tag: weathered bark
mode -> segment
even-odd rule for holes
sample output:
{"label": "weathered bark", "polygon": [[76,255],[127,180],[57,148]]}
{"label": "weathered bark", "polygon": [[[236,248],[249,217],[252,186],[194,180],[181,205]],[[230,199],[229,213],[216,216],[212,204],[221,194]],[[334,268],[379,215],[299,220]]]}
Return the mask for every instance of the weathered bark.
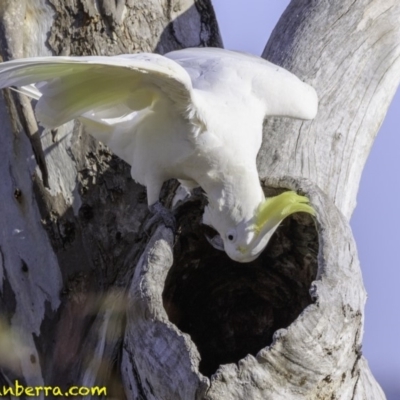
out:
{"label": "weathered bark", "polygon": [[[199,226],[205,200],[198,194],[177,207],[178,236],[163,226],[149,226],[145,190],[129,178],[129,167],[71,123],[59,128],[56,132],[37,131],[29,101],[6,90],[0,105],[2,147],[0,165],[3,181],[0,187],[1,208],[0,267],[0,328],[7,325],[0,337],[0,355],[7,344],[13,357],[0,358],[0,383],[8,384],[17,378],[28,385],[108,385],[109,393],[118,398],[158,400],[225,399],[384,399],[383,395],[361,354],[365,294],[355,247],[348,220],[353,209],[361,170],[399,80],[400,7],[395,0],[373,0],[307,1],[293,0],[280,20],[263,55],[290,70],[315,87],[321,100],[317,119],[309,123],[276,118],[266,121],[263,145],[259,155],[259,170],[266,192],[273,193],[287,187],[307,194],[317,212],[316,225],[310,217],[298,215],[286,220],[260,258],[249,264],[239,265],[209,246]],[[6,1],[0,4],[2,54],[4,59],[47,54],[116,54],[141,50],[164,52],[181,47],[222,45],[209,1],[115,1],[62,0]],[[166,204],[171,204],[177,184],[171,183],[164,194]]]}
{"label": "weathered bark", "polygon": [[269,121],[264,131],[266,139],[259,154],[260,177],[285,175],[307,177],[327,193],[344,215],[349,219],[356,204],[356,197],[362,171],[373,142],[397,88],[400,77],[400,29],[398,24],[400,7],[396,0],[382,2],[378,0],[346,1],[295,1],[290,3],[264,51],[263,57],[290,70],[315,87],[319,97],[319,111],[316,119],[309,123],[294,121]]}
{"label": "weathered bark", "polygon": [[[1,357],[0,383],[8,384],[16,378],[28,385],[90,385],[94,382],[107,384],[111,393],[121,397],[119,368],[114,366],[120,352],[124,323],[124,292],[151,231],[140,227],[148,217],[145,189],[130,179],[129,167],[111,154],[107,148],[84,134],[78,124],[69,123],[52,132],[38,130],[34,123],[32,105],[24,97],[6,90],[0,100],[1,126],[0,168],[3,179],[0,189],[2,204],[0,212],[0,300],[1,326],[9,326],[0,340],[0,353],[12,354],[11,359]],[[210,1],[126,1],[54,0],[18,1],[8,0],[0,3],[1,54],[4,59],[53,54],[58,55],[118,54],[139,51],[154,51],[163,52],[183,47],[222,45]],[[45,163],[40,163],[45,154]]]}

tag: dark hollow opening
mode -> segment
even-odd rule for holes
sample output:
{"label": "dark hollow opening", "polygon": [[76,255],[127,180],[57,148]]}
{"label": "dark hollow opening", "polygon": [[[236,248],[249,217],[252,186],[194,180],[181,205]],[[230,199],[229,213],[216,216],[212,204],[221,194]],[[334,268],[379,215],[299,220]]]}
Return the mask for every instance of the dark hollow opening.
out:
{"label": "dark hollow opening", "polygon": [[300,213],[286,219],[281,225],[267,247],[259,258],[252,262],[243,264],[233,261],[224,253],[213,248],[205,238],[206,227],[201,225],[201,218],[204,207],[203,201],[198,200],[187,203],[180,207],[177,217],[178,231],[177,241],[174,250],[174,263],[168,275],[163,294],[164,306],[170,319],[180,330],[189,334],[201,354],[200,370],[202,374],[210,377],[221,364],[236,363],[248,354],[256,355],[261,349],[271,344],[274,332],[279,329],[288,327],[312,301],[308,291],[312,281],[316,279],[317,269],[318,238],[313,219],[308,215]]}

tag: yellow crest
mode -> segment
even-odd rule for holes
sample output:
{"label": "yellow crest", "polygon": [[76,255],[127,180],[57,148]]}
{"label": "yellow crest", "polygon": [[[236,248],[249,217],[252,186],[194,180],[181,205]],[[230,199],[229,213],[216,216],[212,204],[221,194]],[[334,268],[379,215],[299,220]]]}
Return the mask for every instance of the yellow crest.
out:
{"label": "yellow crest", "polygon": [[255,215],[255,229],[257,233],[261,232],[268,225],[270,229],[280,223],[283,219],[292,214],[298,212],[305,212],[315,216],[315,211],[309,204],[309,200],[307,197],[299,195],[293,191],[287,191],[277,196],[266,199],[258,208]]}

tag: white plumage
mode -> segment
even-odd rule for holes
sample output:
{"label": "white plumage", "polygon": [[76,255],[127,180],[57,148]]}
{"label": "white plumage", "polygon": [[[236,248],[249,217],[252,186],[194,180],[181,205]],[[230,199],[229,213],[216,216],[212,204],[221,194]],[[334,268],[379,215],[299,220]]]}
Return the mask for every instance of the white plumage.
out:
{"label": "white plumage", "polygon": [[257,257],[282,219],[294,211],[312,212],[305,198],[294,194],[273,204],[280,204],[272,216],[268,214],[264,194],[260,184],[256,167],[256,157],[261,144],[263,120],[268,116],[284,116],[293,118],[312,119],[316,115],[318,102],[315,90],[289,72],[258,57],[215,48],[199,48],[174,51],[163,56],[145,53],[110,57],[43,57],[10,61],[0,65],[0,87],[17,86],[25,93],[38,99],[36,110],[37,119],[46,127],[53,128],[78,117],[93,136],[108,145],[115,154],[130,164],[133,179],[146,186],[149,206],[157,202],[163,182],[171,178],[179,179],[189,189],[199,186],[206,192],[209,202],[204,215],[204,222],[214,227],[220,235],[227,253],[234,260],[245,262]]}

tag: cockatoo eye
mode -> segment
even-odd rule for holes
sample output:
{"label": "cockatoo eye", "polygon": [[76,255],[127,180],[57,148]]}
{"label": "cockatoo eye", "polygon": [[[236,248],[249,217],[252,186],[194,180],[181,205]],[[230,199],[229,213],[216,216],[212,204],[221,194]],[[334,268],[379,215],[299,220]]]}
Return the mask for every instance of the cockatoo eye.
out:
{"label": "cockatoo eye", "polygon": [[227,237],[228,240],[232,242],[236,240],[236,232],[233,230],[232,230],[228,232],[226,237]]}

